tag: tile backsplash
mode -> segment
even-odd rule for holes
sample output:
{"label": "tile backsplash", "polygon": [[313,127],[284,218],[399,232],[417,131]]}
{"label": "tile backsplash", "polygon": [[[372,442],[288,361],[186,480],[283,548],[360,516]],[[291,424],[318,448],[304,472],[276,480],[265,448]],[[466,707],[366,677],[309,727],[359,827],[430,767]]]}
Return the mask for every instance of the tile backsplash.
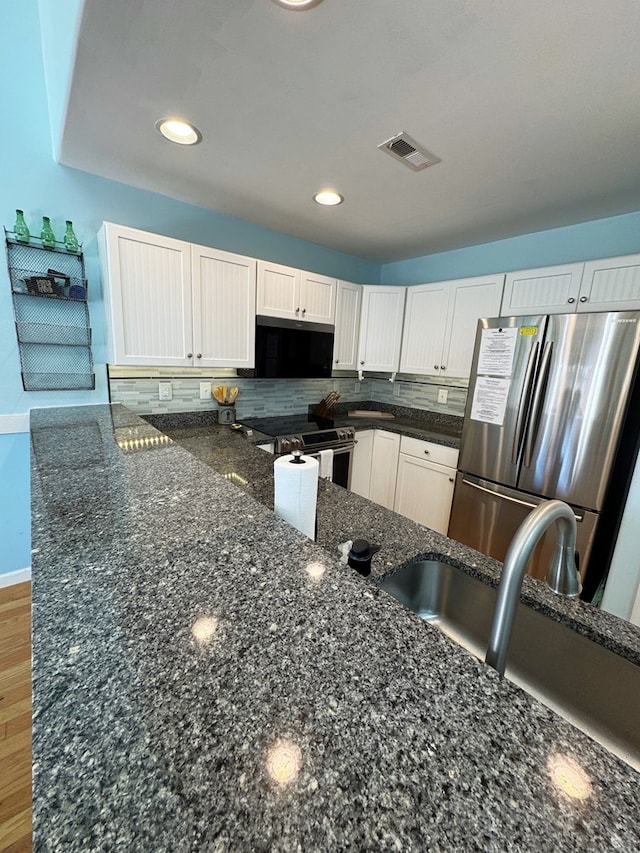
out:
{"label": "tile backsplash", "polygon": [[[384,378],[366,377],[361,382],[355,377],[336,377],[325,379],[252,379],[230,375],[212,377],[201,370],[195,373],[166,368],[161,371],[109,367],[110,398],[112,402],[121,402],[137,414],[151,414],[216,410],[218,406],[212,397],[200,400],[200,382],[209,381],[212,388],[217,385],[238,386],[239,392],[235,407],[237,419],[307,412],[309,406],[317,403],[333,389],[341,394],[341,402],[355,403],[373,401],[463,417],[467,393],[467,387],[424,381],[417,378],[397,379],[393,384]],[[171,400],[159,400],[159,381],[171,383]],[[448,398],[446,404],[438,403],[438,392],[446,386]]]}

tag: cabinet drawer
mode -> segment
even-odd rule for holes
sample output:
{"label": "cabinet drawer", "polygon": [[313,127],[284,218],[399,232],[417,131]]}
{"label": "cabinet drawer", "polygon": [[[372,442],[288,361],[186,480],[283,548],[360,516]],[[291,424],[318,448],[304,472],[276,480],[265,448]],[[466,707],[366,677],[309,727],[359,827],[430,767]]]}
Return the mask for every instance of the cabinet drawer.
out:
{"label": "cabinet drawer", "polygon": [[457,449],[437,444],[406,436],[401,436],[400,452],[419,458],[426,459],[432,462],[454,468],[457,467],[458,456],[459,452]]}

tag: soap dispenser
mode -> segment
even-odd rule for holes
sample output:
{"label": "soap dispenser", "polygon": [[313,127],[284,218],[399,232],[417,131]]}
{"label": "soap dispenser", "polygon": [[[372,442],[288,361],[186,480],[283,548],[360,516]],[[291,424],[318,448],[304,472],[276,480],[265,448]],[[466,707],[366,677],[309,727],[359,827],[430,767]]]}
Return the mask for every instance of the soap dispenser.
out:
{"label": "soap dispenser", "polygon": [[370,544],[367,540],[361,539],[357,539],[353,541],[351,549],[349,552],[347,561],[349,566],[356,569],[362,576],[369,576],[371,572],[371,560],[374,554],[378,552],[381,546]]}

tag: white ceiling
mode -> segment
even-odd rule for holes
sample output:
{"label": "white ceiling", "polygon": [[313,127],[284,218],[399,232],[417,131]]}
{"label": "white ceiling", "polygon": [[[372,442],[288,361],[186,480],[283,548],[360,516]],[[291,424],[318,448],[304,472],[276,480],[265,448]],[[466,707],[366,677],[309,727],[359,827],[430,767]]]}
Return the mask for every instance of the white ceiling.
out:
{"label": "white ceiling", "polygon": [[[64,164],[161,193],[352,254],[381,262],[460,247],[640,209],[640,3],[636,0],[328,0],[306,12],[285,10],[269,0],[86,0],[60,155]],[[377,145],[403,129],[443,160],[417,174],[377,149]],[[153,128],[157,119],[171,115],[187,118],[203,131],[203,143],[190,149],[167,142]],[[313,192],[330,185],[346,196],[343,206],[325,210],[311,201]]]}

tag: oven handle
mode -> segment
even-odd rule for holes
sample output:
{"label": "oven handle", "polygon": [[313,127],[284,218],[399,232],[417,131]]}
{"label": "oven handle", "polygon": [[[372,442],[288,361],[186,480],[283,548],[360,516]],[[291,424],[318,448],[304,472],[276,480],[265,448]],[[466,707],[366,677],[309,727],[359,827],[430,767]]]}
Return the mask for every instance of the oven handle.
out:
{"label": "oven handle", "polygon": [[[335,455],[347,453],[352,451],[355,446],[355,442],[347,445],[342,445],[338,447],[334,448],[328,447],[322,449],[332,449]],[[315,457],[319,454],[320,450],[313,450],[313,451],[303,454]]]}

